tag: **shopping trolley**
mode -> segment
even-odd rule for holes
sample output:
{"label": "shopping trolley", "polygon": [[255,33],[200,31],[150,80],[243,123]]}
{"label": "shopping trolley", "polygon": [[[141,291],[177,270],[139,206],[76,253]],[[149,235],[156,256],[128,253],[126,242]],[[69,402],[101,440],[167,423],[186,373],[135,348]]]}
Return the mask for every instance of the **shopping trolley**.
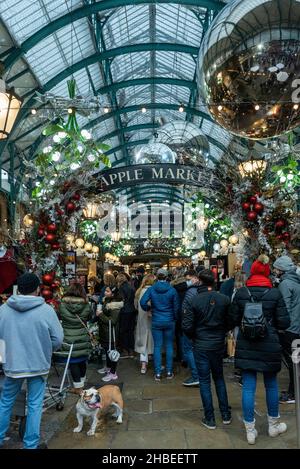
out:
{"label": "shopping trolley", "polygon": [[[55,406],[57,411],[62,411],[63,409],[68,390],[71,386],[71,381],[69,375],[69,365],[73,350],[74,344],[63,343],[69,351],[65,352],[58,351],[53,353],[52,360],[52,366],[49,374],[47,378],[47,382],[44,400],[43,401],[43,412]],[[12,416],[19,419],[19,425],[18,429],[19,437],[23,439],[25,431],[26,425],[27,407],[26,403],[27,397],[25,379],[21,391],[18,395],[13,409]],[[63,367],[63,374],[60,383],[55,384],[51,384],[50,381],[53,380],[53,370],[56,375],[56,379],[60,379],[60,375],[58,369],[59,365]],[[2,387],[2,381],[4,381],[4,377],[0,379],[0,392]],[[58,360],[62,358],[66,359],[63,362]]]}

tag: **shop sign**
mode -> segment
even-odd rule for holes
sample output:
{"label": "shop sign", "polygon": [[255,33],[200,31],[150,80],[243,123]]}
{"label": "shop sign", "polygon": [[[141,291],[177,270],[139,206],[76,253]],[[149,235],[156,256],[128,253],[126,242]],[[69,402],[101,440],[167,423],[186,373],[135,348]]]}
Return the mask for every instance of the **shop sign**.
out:
{"label": "shop sign", "polygon": [[203,188],[214,184],[217,185],[217,181],[212,181],[211,178],[207,179],[207,175],[200,170],[199,168],[176,164],[149,164],[145,165],[136,165],[121,167],[99,172],[95,174],[99,181],[99,190],[102,192],[130,186],[135,186],[138,184],[171,184],[190,185]]}

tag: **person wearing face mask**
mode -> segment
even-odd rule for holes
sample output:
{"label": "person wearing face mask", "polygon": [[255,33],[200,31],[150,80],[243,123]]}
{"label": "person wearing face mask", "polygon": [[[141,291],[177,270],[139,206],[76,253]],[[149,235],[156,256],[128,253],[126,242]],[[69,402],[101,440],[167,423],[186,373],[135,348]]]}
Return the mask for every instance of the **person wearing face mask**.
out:
{"label": "person wearing face mask", "polygon": [[293,374],[292,348],[294,340],[300,340],[300,277],[297,273],[297,267],[289,256],[281,256],[275,261],[273,265],[276,274],[279,279],[279,285],[278,287],[281,293],[290,317],[290,325],[286,330],[282,336],[282,352],[289,371],[289,384],[288,391],[283,391],[280,396],[280,403],[285,404],[295,404],[294,373]]}
{"label": "person wearing face mask", "polygon": [[[189,339],[187,335],[183,333],[182,345],[183,347],[183,355],[191,372],[191,376],[185,380],[182,384],[185,386],[195,386],[199,385],[199,381],[198,374],[193,353],[193,344],[191,339]],[[186,273],[186,282],[187,288],[182,305],[182,315],[189,304],[192,300],[198,293],[198,289],[200,286],[199,280],[197,272],[192,270]]]}

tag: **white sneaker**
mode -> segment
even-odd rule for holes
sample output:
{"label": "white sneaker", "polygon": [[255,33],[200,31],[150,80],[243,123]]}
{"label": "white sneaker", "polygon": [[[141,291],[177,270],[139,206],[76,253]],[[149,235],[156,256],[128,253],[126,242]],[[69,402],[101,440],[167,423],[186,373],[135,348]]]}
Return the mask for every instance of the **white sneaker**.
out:
{"label": "white sneaker", "polygon": [[118,377],[116,373],[114,374],[109,372],[103,379],[102,377],[102,381],[107,382],[111,381],[119,379],[118,378]]}
{"label": "white sneaker", "polygon": [[102,374],[106,374],[110,372],[110,368],[104,367],[102,368],[97,370],[97,373]]}
{"label": "white sneaker", "polygon": [[255,419],[254,421],[250,423],[244,421],[245,426],[246,430],[246,433],[248,444],[254,445],[256,441],[258,434],[257,430],[255,428]]}
{"label": "white sneaker", "polygon": [[269,423],[268,429],[268,433],[270,437],[276,437],[281,434],[287,431],[287,425],[284,423],[279,421],[280,417],[281,416],[276,417],[272,417],[268,416],[268,425]]}

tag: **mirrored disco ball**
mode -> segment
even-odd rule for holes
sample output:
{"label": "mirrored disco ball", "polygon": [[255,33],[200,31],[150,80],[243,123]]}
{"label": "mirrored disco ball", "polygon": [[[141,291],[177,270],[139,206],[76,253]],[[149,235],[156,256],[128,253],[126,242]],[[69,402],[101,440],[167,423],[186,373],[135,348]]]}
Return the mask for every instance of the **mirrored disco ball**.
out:
{"label": "mirrored disco ball", "polygon": [[176,120],[166,124],[158,129],[157,128],[156,135],[149,143],[163,143],[170,147],[177,155],[177,159],[179,163],[197,165],[203,163],[204,159],[209,157],[210,149],[208,139],[201,129],[194,124],[183,120]]}
{"label": "mirrored disco ball", "polygon": [[217,16],[206,34],[199,53],[197,73],[199,90],[213,118],[223,127],[234,134],[252,139],[260,139],[278,136],[300,125],[300,0],[232,0]]}
{"label": "mirrored disco ball", "polygon": [[176,155],[167,145],[159,143],[151,143],[144,145],[137,150],[134,157],[136,164],[167,163],[175,163]]}

